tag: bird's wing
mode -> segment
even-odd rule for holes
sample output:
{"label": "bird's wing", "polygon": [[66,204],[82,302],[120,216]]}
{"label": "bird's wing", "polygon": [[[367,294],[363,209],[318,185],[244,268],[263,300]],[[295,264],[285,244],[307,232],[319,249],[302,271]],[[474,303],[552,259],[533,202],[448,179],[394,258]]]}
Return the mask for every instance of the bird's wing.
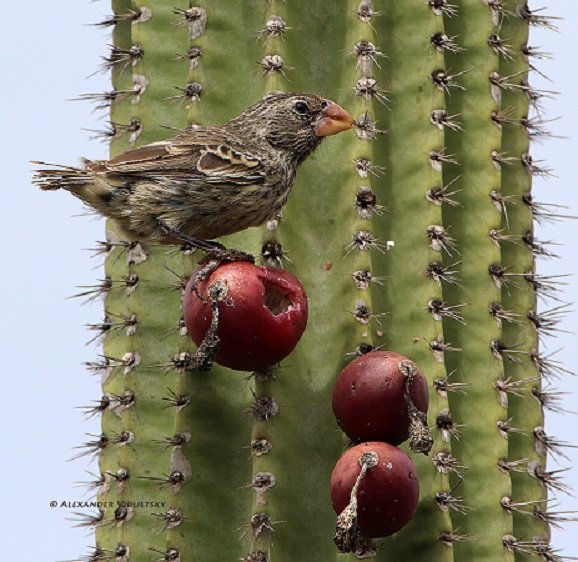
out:
{"label": "bird's wing", "polygon": [[234,183],[253,184],[263,182],[266,176],[266,169],[261,159],[252,153],[239,149],[239,143],[223,135],[213,134],[203,130],[197,130],[187,134],[183,134],[168,140],[150,144],[124,153],[106,162],[94,162],[93,171],[114,175],[131,175],[143,177],[152,177],[160,175],[187,174],[191,180],[197,179],[209,183]]}

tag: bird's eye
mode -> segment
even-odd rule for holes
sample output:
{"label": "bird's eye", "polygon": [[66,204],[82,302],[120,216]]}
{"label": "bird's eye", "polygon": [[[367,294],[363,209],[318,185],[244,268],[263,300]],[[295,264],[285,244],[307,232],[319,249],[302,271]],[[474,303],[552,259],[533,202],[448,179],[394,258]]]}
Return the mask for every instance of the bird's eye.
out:
{"label": "bird's eye", "polygon": [[309,108],[308,104],[304,101],[296,101],[294,105],[295,112],[301,115],[305,115],[308,112]]}

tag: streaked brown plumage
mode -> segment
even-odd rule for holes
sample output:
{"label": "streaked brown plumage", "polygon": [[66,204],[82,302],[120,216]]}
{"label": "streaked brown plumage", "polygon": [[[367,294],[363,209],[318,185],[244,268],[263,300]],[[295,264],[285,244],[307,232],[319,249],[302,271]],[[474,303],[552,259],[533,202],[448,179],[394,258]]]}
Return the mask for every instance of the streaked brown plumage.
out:
{"label": "streaked brown plumage", "polygon": [[350,129],[354,121],[345,111],[332,102],[311,94],[270,94],[226,124],[193,129],[166,140],[141,147],[107,161],[85,161],[84,169],[62,166],[36,171],[33,182],[45,190],[66,189],[101,214],[115,220],[127,240],[146,240],[164,243],[178,242],[175,232],[195,239],[209,240],[261,224],[276,215],[285,203],[294,182],[297,168],[326,136]]}

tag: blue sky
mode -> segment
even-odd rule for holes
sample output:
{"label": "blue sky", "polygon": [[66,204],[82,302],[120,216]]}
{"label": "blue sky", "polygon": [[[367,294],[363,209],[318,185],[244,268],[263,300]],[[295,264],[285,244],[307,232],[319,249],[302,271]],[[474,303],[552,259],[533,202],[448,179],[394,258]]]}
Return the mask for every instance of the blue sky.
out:
{"label": "blue sky", "polygon": [[[95,240],[102,239],[103,223],[88,216],[71,218],[84,212],[78,201],[63,194],[44,195],[30,186],[30,159],[39,158],[54,162],[75,164],[80,156],[105,158],[108,148],[82,129],[102,129],[106,118],[86,103],[65,101],[84,92],[109,90],[108,77],[100,73],[87,78],[98,67],[110,41],[107,33],[84,24],[97,21],[110,11],[108,2],[61,0],[57,2],[15,3],[4,6],[0,56],[2,75],[2,168],[4,236],[0,238],[2,262],[0,281],[3,290],[0,346],[4,359],[0,387],[3,400],[0,421],[3,430],[0,474],[3,485],[2,520],[2,554],[25,560],[69,560],[86,553],[93,540],[85,530],[72,528],[70,510],[49,508],[50,500],[86,498],[73,483],[92,479],[85,471],[98,469],[86,459],[67,463],[75,446],[86,439],[85,433],[99,433],[99,420],[85,421],[78,407],[100,396],[99,381],[85,372],[81,364],[94,358],[99,349],[84,345],[90,337],[83,325],[101,321],[101,303],[81,306],[78,299],[67,300],[79,285],[92,285],[101,274],[98,261],[90,257]],[[545,12],[566,18],[558,23],[560,34],[536,29],[530,42],[553,54],[554,59],[541,61],[539,67],[553,80],[552,84],[536,76],[533,82],[537,87],[562,93],[544,104],[549,118],[561,117],[549,125],[553,133],[566,138],[534,145],[533,156],[554,170],[557,178],[535,182],[535,199],[567,206],[566,214],[578,215],[578,196],[576,186],[578,151],[578,128],[576,59],[578,55],[578,1],[556,0]],[[578,254],[576,247],[578,220],[540,226],[537,235],[540,240],[556,240],[562,260],[540,260],[539,271],[544,274],[573,274],[564,290],[564,301],[578,301]],[[548,342],[547,353],[560,349],[555,358],[572,370],[578,371],[577,335],[562,333],[553,344]],[[560,439],[578,444],[577,417],[548,414],[547,431]],[[569,523],[564,531],[555,531],[553,543],[569,556],[578,554],[575,523]],[[577,411],[578,377],[564,377],[557,386],[566,393],[564,407]],[[578,510],[577,499],[561,496],[557,510]],[[578,324],[578,312],[567,315],[562,329],[572,332]],[[571,448],[560,468],[578,466],[578,453]],[[578,468],[569,469],[566,481],[578,489]]]}

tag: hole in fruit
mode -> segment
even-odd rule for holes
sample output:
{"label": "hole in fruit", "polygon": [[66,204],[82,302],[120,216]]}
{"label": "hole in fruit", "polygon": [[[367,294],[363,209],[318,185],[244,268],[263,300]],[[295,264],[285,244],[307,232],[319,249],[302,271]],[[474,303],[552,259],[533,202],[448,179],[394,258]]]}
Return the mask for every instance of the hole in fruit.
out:
{"label": "hole in fruit", "polygon": [[276,285],[263,281],[264,289],[265,287],[264,302],[265,306],[270,310],[272,314],[276,316],[283,313],[287,312],[292,309],[292,303],[289,297],[289,295]]}

